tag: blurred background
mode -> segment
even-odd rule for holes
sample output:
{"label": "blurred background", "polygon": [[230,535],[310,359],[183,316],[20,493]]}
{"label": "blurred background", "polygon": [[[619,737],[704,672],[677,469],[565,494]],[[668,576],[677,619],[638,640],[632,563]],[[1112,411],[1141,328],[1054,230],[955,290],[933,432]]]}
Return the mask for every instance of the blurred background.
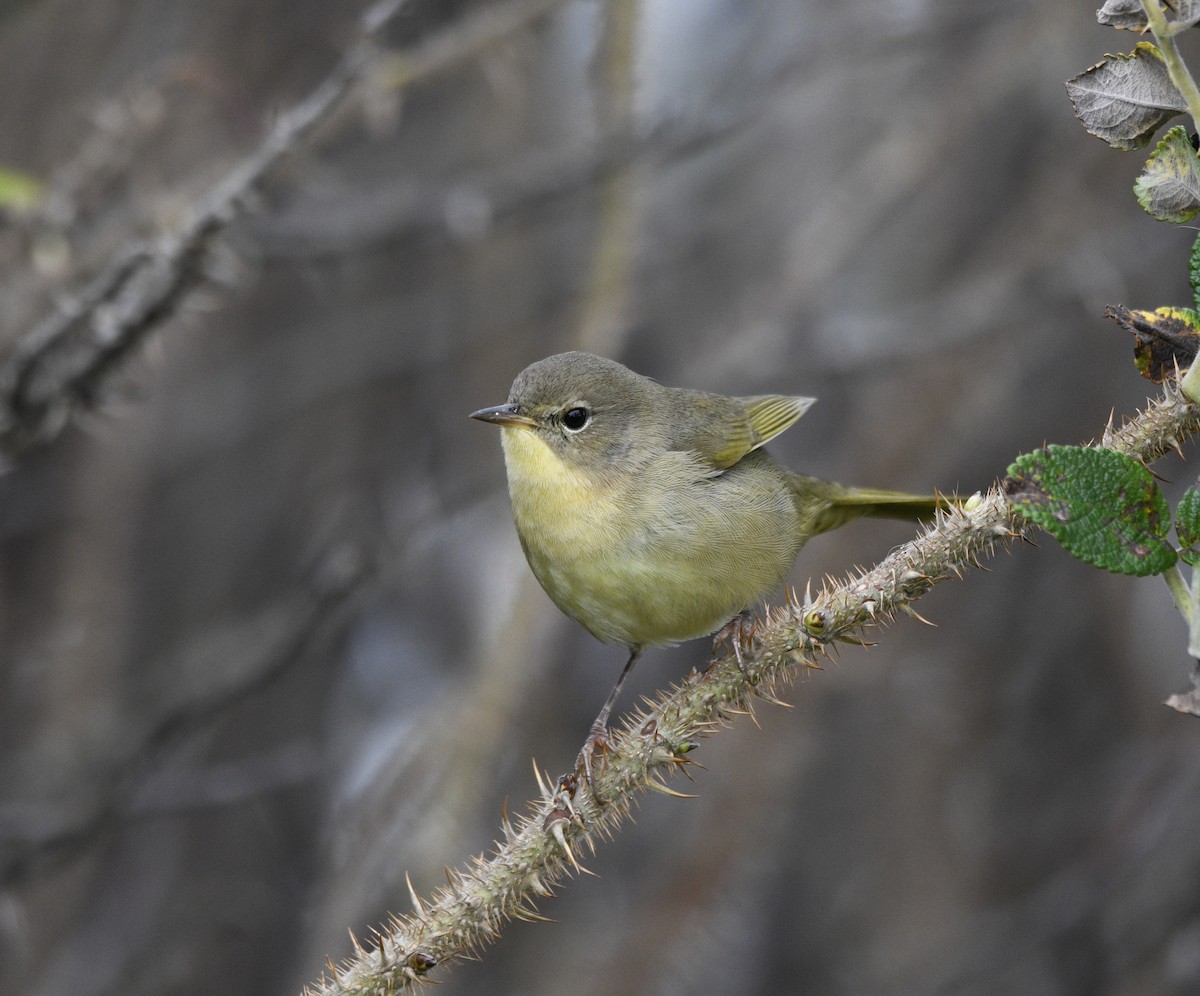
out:
{"label": "blurred background", "polygon": [[[1086,442],[1148,392],[1104,306],[1186,304],[1189,231],[1151,222],[1129,193],[1142,158],[1112,152],[1076,124],[1061,83],[1137,39],[1095,25],[1095,2],[964,4],[943,0],[562,0],[556,3],[411,0],[372,36],[373,66],[339,110],[271,173],[208,255],[205,284],[111,367],[85,413],[47,443],[15,454],[0,482],[0,994],[294,994],[390,911],[408,909],[405,871],[423,894],[496,835],[501,813],[537,793],[530,764],[566,771],[625,657],[559,615],[528,573],[509,516],[498,432],[466,414],[505,400],[512,377],[532,360],[570,348],[603,353],[668,384],[733,393],[813,394],[821,400],[771,451],[794,469],[852,483],[919,491],[986,488],[1018,453],[1048,442]],[[628,829],[586,864],[600,876],[570,883],[541,907],[557,924],[512,924],[483,960],[440,973],[451,993],[1191,993],[1200,988],[1200,728],[1159,703],[1187,685],[1186,633],[1160,582],[1101,575],[1046,542],[1018,547],[919,604],[936,629],[907,620],[795,685],[790,702],[701,745],[696,801],[647,798]],[[361,4],[268,0],[21,0],[0,6],[0,168],[35,183],[28,205],[7,208],[0,226],[0,352],[6,354],[135,238],[170,230],[359,44]],[[873,562],[912,534],[903,524],[861,523],[808,545],[794,582]],[[623,702],[678,679],[709,654],[704,641],[643,657]],[[1183,485],[1188,468],[1168,459],[1155,470]]]}

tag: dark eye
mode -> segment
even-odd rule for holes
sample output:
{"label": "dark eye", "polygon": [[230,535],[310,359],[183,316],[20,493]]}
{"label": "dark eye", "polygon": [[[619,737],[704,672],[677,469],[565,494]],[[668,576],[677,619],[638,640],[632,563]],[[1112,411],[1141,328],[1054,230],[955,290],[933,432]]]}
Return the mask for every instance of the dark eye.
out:
{"label": "dark eye", "polygon": [[568,430],[575,431],[579,431],[585,427],[589,419],[590,414],[587,408],[581,407],[574,407],[569,409],[563,414],[562,419],[563,424]]}

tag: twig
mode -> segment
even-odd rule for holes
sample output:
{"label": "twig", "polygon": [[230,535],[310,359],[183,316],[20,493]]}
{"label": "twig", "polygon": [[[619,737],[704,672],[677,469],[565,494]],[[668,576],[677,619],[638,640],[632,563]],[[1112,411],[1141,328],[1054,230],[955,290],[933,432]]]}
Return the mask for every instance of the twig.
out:
{"label": "twig", "polygon": [[[376,70],[378,34],[403,10],[408,0],[380,0],[362,15],[360,36],[331,73],[303,101],[277,118],[256,150],[200,199],[176,231],[129,245],[102,273],[71,295],[19,339],[0,365],[0,452],[10,460],[55,438],[76,409],[94,405],[107,374],[175,314],[189,293],[208,281],[206,257],[214,238],[246,212],[255,192],[284,158],[299,151]],[[386,57],[391,84],[402,87],[444,71],[547,13],[562,0],[508,0],[484,6],[404,53]]]}
{"label": "twig", "polygon": [[[538,919],[535,904],[572,872],[583,872],[579,857],[616,832],[636,799],[648,790],[678,795],[662,778],[685,767],[696,741],[750,710],[755,697],[774,702],[777,690],[802,670],[815,668],[836,642],[861,643],[857,633],[869,626],[879,626],[901,611],[916,615],[910,604],[940,581],[959,577],[997,547],[1023,535],[1027,525],[996,488],[942,515],[934,526],[872,568],[837,584],[830,582],[815,598],[802,600],[791,592],[784,607],[769,610],[756,624],[751,648],[744,650],[745,674],[729,653],[629,718],[610,736],[610,748],[596,772],[594,797],[573,773],[554,783],[538,774],[541,796],[513,826],[506,815],[501,823],[504,836],[489,855],[473,857],[463,868],[447,871],[448,886],[424,901],[413,892],[414,913],[394,918],[376,932],[366,948],[352,935],[356,954],[342,966],[328,963],[329,976],[305,991],[308,996],[361,996],[410,988],[440,964],[471,956],[497,936],[503,923],[513,918]],[[1162,397],[1120,428],[1108,427],[1103,445],[1150,463],[1200,429],[1200,406],[1188,403],[1171,384]]]}

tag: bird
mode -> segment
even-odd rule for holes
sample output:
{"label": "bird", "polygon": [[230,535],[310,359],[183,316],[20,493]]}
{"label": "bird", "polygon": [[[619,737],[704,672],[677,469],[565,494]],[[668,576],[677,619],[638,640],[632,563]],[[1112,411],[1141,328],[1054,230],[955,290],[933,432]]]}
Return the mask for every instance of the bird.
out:
{"label": "bird", "polygon": [[816,400],[810,397],[775,395],[736,397],[666,386],[615,361],[583,352],[565,352],[536,361],[516,375],[506,403],[473,411],[469,417],[500,426],[512,513],[520,544],[534,576],[557,607],[600,641],[625,647],[629,657],[592,727],[580,757],[590,785],[594,751],[606,746],[609,715],[632,668],[646,648],[667,646],[718,632],[782,583],[807,539],[862,516],[914,519],[934,514],[939,498],[843,485],[796,473],[780,465],[761,447],[797,422]]}

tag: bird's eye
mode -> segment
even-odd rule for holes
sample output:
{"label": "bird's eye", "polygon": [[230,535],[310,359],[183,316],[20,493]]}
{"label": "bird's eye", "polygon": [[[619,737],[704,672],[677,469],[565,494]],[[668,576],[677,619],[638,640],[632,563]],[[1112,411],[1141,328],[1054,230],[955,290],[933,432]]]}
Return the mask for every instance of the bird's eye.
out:
{"label": "bird's eye", "polygon": [[583,407],[572,407],[565,412],[562,417],[563,425],[569,430],[575,432],[582,430],[587,425],[590,415],[588,409]]}

